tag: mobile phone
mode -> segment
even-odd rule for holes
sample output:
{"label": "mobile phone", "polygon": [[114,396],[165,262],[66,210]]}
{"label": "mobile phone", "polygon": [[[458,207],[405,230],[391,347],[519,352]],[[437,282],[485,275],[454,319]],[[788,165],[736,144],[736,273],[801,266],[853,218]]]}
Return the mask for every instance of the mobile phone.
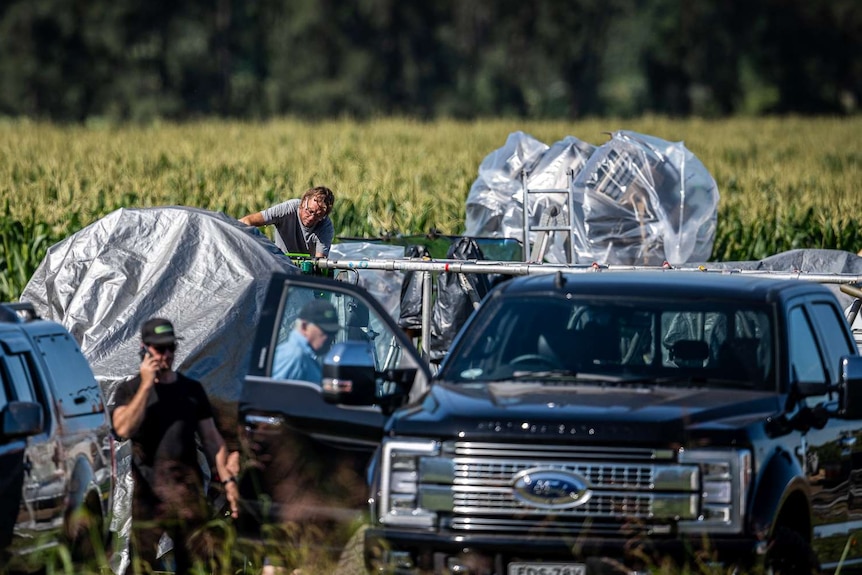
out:
{"label": "mobile phone", "polygon": [[149,351],[146,347],[142,346],[140,349],[140,359],[143,361],[144,358],[150,355]]}

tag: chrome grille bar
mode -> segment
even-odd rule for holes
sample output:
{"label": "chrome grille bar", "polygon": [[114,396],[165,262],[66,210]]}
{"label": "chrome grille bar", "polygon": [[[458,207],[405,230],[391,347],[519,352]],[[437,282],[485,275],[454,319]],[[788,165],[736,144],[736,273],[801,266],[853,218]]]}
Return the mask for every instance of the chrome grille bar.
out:
{"label": "chrome grille bar", "polygon": [[[554,517],[544,521],[533,518],[523,520],[499,517],[493,517],[487,518],[455,517],[446,524],[450,529],[460,531],[487,531],[495,533],[540,533],[548,536],[571,535],[588,530],[592,535],[611,534],[618,534],[620,529],[620,523],[609,523],[593,522],[579,518],[564,518]],[[652,531],[654,526],[631,524],[626,526],[628,534],[647,533]],[[575,521],[565,519],[577,519]]]}
{"label": "chrome grille bar", "polygon": [[589,481],[593,487],[599,488],[632,489],[654,489],[656,471],[653,465],[628,465],[593,462],[566,462],[558,460],[551,461],[521,460],[509,460],[505,461],[458,457],[454,459],[455,469],[454,484],[459,485],[510,485],[513,476],[519,472],[539,466],[543,468],[563,470],[579,474]]}
{"label": "chrome grille bar", "polygon": [[456,456],[467,457],[522,458],[528,458],[535,461],[545,458],[564,459],[574,459],[644,461],[654,462],[661,461],[673,461],[675,457],[674,451],[670,449],[638,448],[610,448],[602,446],[579,446],[544,444],[519,444],[476,442],[445,442],[442,450]]}

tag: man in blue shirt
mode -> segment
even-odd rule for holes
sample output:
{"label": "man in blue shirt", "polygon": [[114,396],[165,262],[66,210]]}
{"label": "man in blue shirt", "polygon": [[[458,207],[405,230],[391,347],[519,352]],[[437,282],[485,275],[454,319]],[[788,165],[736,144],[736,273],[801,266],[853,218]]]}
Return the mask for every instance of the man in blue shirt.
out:
{"label": "man in blue shirt", "polygon": [[319,383],[322,378],[322,372],[318,357],[330,347],[340,327],[336,310],[328,301],[315,299],[304,305],[299,314],[294,328],[287,339],[276,347],[272,377],[279,379],[294,379]]}

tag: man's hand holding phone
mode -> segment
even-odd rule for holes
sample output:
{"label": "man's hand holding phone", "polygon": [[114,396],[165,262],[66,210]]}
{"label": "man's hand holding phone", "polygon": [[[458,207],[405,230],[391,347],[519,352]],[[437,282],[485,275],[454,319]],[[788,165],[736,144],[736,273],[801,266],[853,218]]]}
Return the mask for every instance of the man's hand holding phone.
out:
{"label": "man's hand holding phone", "polygon": [[142,346],[141,353],[142,360],[140,366],[140,371],[142,383],[142,386],[150,387],[158,382],[158,374],[161,368],[160,363],[150,352],[148,348]]}

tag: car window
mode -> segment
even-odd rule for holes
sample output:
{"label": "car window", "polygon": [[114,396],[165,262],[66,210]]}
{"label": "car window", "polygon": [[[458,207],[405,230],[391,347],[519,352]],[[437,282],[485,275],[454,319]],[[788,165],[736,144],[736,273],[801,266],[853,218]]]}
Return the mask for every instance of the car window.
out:
{"label": "car window", "polygon": [[31,371],[27,355],[23,354],[9,354],[3,358],[4,375],[8,374],[10,380],[15,393],[16,398],[20,401],[36,401],[33,379],[34,375]]}
{"label": "car window", "polygon": [[678,385],[697,385],[764,390],[775,390],[771,313],[767,308],[726,301],[619,301],[598,297],[536,297],[519,295],[485,302],[469,331],[464,334],[441,369],[440,377],[452,381],[494,381],[531,378],[569,378],[586,379],[598,375],[620,381],[641,381],[646,378],[666,378]]}
{"label": "car window", "polygon": [[831,383],[838,383],[838,373],[841,357],[854,353],[855,343],[849,337],[844,327],[846,320],[837,311],[834,305],[823,302],[816,302],[811,307],[814,319],[819,328],[824,340],[825,352],[827,359],[827,368],[830,374]]}
{"label": "car window", "polygon": [[[388,325],[374,309],[368,306],[359,298],[351,294],[334,290],[323,290],[306,286],[292,286],[284,293],[269,372],[274,379],[293,379],[320,384],[320,368],[322,361],[334,343],[350,341],[371,342],[375,367],[378,371],[403,367],[416,367],[402,365],[408,361],[401,344]],[[338,328],[324,341],[312,341],[300,334],[297,329],[300,322],[300,311],[312,301],[321,302],[331,306],[335,313]]]}
{"label": "car window", "polygon": [[790,359],[792,376],[795,381],[801,383],[825,383],[827,378],[826,371],[818,347],[811,323],[800,305],[791,309],[788,317],[789,327]]}
{"label": "car window", "polygon": [[4,370],[0,370],[0,410],[4,409],[8,403],[9,399],[10,392],[12,387],[8,376]]}

